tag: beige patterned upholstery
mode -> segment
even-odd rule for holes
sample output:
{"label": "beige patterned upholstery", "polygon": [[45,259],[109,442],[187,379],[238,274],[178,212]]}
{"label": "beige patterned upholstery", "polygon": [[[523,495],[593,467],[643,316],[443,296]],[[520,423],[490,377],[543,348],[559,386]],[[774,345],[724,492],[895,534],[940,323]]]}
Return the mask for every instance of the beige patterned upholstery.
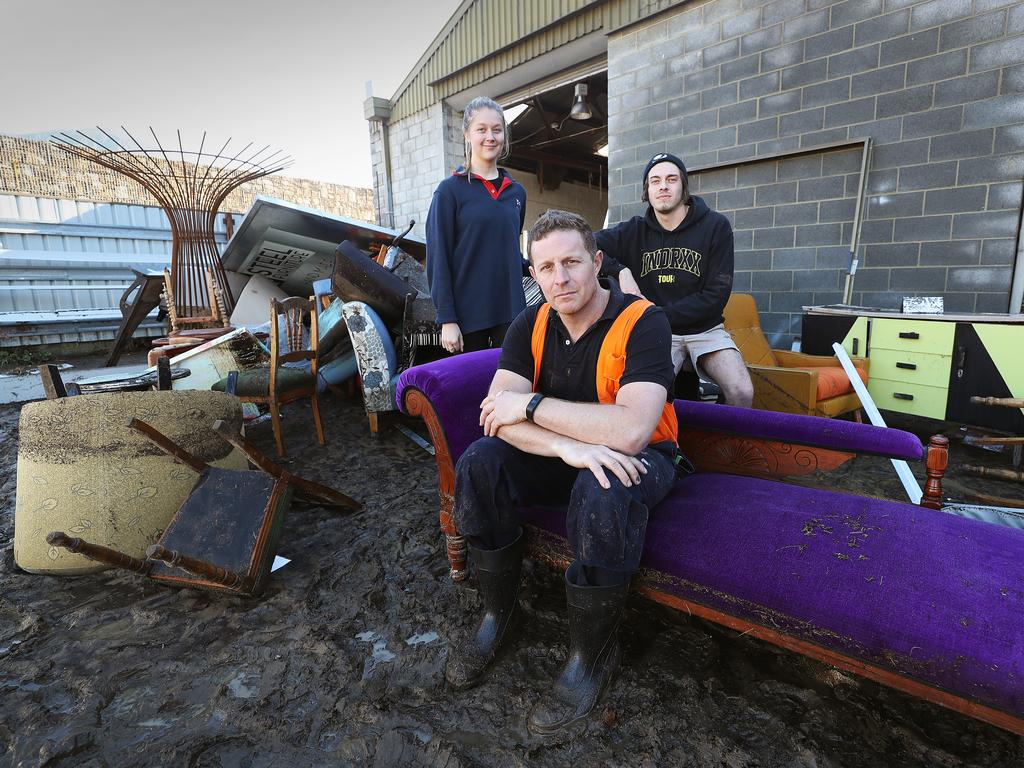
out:
{"label": "beige patterned upholstery", "polygon": [[63,549],[51,547],[44,538],[51,531],[60,530],[141,559],[147,546],[154,543],[191,489],[198,474],[177,463],[141,435],[125,425],[130,416],[140,418],[201,459],[221,467],[246,469],[246,459],[210,429],[215,420],[222,419],[235,428],[241,427],[241,404],[237,398],[210,391],[154,391],[88,395],[29,403],[21,409],[15,518],[14,553],[17,566],[29,572],[72,575],[100,571],[106,567]]}

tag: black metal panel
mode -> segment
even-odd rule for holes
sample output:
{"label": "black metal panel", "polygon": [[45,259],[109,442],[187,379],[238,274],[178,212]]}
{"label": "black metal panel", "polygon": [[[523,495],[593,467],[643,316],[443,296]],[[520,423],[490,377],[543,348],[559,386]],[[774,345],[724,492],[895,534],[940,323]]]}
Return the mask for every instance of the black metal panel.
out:
{"label": "black metal panel", "polygon": [[[804,314],[802,318],[801,339],[801,352],[808,354],[833,356],[834,352],[831,345],[836,342],[841,344],[859,317],[855,315],[845,316],[821,315]],[[866,349],[860,349],[855,353],[860,356],[866,355]]]}
{"label": "black metal panel", "polygon": [[947,420],[985,427],[1018,434],[1024,433],[1024,417],[1018,409],[970,404],[970,397],[975,396],[1009,398],[1013,395],[973,326],[968,323],[957,323],[955,332],[946,415]]}

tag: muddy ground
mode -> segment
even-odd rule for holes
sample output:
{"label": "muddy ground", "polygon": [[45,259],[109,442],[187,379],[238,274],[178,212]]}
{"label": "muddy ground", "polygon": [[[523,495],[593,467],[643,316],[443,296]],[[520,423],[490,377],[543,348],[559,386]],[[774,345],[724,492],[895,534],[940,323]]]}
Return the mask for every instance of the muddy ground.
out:
{"label": "muddy ground", "polygon": [[[528,564],[523,596],[527,627],[481,687],[455,695],[442,682],[448,639],[467,629],[476,597],[472,586],[451,584],[438,526],[434,460],[387,423],[382,436],[371,440],[360,404],[328,398],[324,408],[329,445],[316,445],[305,403],[285,408],[288,467],[364,500],[365,511],[346,517],[317,509],[290,514],[280,552],[294,561],[273,575],[263,599],[246,599],[164,587],[133,575],[110,572],[78,578],[37,577],[15,569],[12,552],[18,407],[0,407],[0,766],[312,766],[316,765],[547,766],[1023,766],[1024,740],[957,714],[635,597],[630,599],[624,628],[624,666],[607,699],[606,715],[572,738],[542,741],[524,728],[527,709],[553,676],[565,651],[567,632],[562,581],[548,566]],[[898,499],[902,492],[888,463],[859,457],[830,483]],[[1020,494],[1019,486],[961,477],[954,467],[964,458],[1008,466],[1007,459],[956,445],[947,490],[969,487],[1007,496]],[[250,438],[273,456],[269,423],[250,428]]]}

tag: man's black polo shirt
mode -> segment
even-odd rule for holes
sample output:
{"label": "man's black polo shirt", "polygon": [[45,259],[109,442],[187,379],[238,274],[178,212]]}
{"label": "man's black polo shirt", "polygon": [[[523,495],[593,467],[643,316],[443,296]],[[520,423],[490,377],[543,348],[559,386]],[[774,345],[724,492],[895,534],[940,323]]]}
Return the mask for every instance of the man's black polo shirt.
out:
{"label": "man's black polo shirt", "polygon": [[[607,306],[599,319],[574,343],[557,313],[552,309],[549,314],[538,387],[543,394],[567,401],[582,402],[598,402],[596,379],[597,360],[603,342],[616,317],[638,297],[623,294],[615,282],[602,279],[600,284],[611,292]],[[663,309],[653,306],[645,311],[634,327],[627,344],[625,368],[619,386],[635,382],[650,382],[664,385],[668,402],[672,402],[675,376],[671,356],[671,330]],[[520,375],[532,382],[534,374],[532,347],[532,334],[539,306],[532,306],[521,312],[511,325],[505,337],[498,367]]]}

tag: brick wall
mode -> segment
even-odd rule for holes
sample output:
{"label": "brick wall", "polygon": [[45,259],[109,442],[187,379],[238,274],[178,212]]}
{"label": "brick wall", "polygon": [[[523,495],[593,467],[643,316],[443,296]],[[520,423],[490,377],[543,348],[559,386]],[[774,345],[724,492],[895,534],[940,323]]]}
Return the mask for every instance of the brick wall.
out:
{"label": "brick wall", "polygon": [[[97,202],[154,205],[158,204],[142,187],[127,177],[80,158],[75,157],[47,142],[35,141],[0,135],[0,192],[5,193]],[[258,193],[334,214],[365,221],[375,220],[372,190],[274,174],[243,185],[229,195],[219,209],[223,212],[246,213]]]}
{"label": "brick wall", "polygon": [[[942,295],[948,311],[1006,312],[1020,213],[1024,167],[1024,5],[996,0],[776,0],[715,0],[687,5],[613,35],[609,41],[610,216],[613,223],[640,212],[640,176],[646,160],[657,151],[673,151],[694,168],[861,137],[874,140],[853,303],[898,308],[904,295]],[[799,326],[800,306],[840,299],[853,217],[860,154],[855,150],[752,163],[735,169],[694,174],[692,187],[731,218],[736,232],[736,289],[755,293],[766,331],[775,346],[788,346]]]}

